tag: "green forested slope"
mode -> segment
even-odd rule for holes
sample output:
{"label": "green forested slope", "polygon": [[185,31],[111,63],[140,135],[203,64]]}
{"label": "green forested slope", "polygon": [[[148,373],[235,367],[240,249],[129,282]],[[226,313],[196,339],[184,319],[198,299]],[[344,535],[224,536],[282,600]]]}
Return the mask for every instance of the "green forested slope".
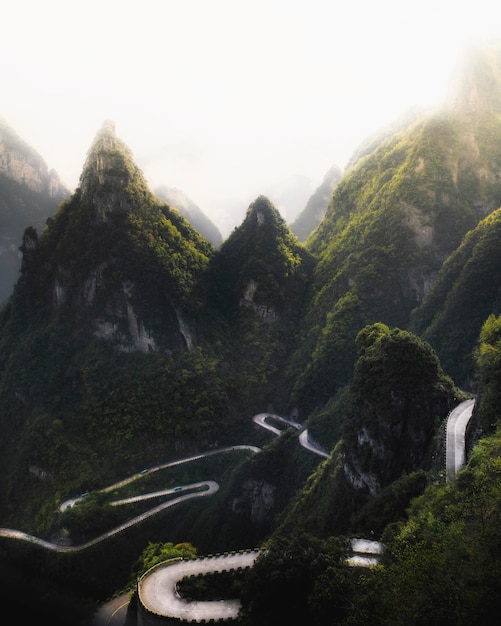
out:
{"label": "green forested slope", "polygon": [[462,384],[472,381],[474,376],[474,349],[477,343],[481,327],[490,314],[499,314],[501,307],[501,260],[499,244],[501,240],[501,210],[496,210],[478,224],[476,228],[468,233],[459,247],[444,263],[433,287],[423,302],[413,313],[410,327],[421,335],[435,347],[447,372]]}
{"label": "green forested slope", "polygon": [[[203,288],[201,280],[215,249],[177,213],[151,195],[128,150],[115,136],[113,128],[105,124],[91,147],[78,190],[56,213],[39,237],[34,229],[27,229],[23,242],[24,257],[20,279],[1,316],[0,397],[2,428],[2,455],[6,470],[2,475],[2,498],[11,500],[10,512],[30,518],[30,510],[40,506],[40,500],[66,485],[78,488],[90,481],[94,484],[124,467],[144,463],[144,459],[177,445],[196,445],[196,440],[210,441],[216,434],[211,425],[214,415],[218,415],[217,433],[227,417],[228,406],[216,365],[200,348],[187,353],[187,344],[195,341]],[[41,467],[52,479],[45,485],[37,485],[37,479],[27,470],[30,466]],[[29,507],[17,502],[22,485]]]}
{"label": "green forested slope", "polygon": [[[402,327],[408,327],[411,311],[423,301],[443,262],[459,245],[465,233],[501,203],[501,185],[497,179],[501,154],[499,145],[493,138],[501,132],[501,119],[489,114],[472,119],[450,114],[442,113],[421,118],[402,131],[383,140],[371,153],[364,156],[347,172],[335,190],[325,219],[307,241],[307,247],[318,259],[313,278],[313,295],[304,323],[305,340],[296,355],[291,374],[295,381],[294,396],[296,402],[308,409],[320,401],[324,401],[349,379],[354,360],[354,336],[363,325],[379,321]],[[473,140],[476,146],[475,158],[470,155],[469,146]]]}
{"label": "green forested slope", "polygon": [[[292,349],[303,339],[297,327],[309,294],[308,290],[314,259],[302,246],[268,198],[260,196],[249,206],[242,224],[234,230],[211,260],[208,276],[208,308],[228,325],[222,339],[229,347],[228,360],[232,368],[234,384],[238,387],[239,402],[257,413],[270,402],[281,411],[288,405],[289,389],[285,383],[283,373]],[[227,343],[230,335],[236,341]]]}

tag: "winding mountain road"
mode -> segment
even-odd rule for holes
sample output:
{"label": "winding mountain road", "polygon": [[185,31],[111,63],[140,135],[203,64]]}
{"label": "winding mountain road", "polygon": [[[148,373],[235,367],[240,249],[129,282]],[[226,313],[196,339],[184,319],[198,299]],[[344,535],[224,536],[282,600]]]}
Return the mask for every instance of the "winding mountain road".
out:
{"label": "winding mountain road", "polygon": [[[236,445],[232,446],[228,446],[208,451],[191,456],[178,459],[157,465],[134,474],[122,480],[97,491],[100,493],[106,493],[124,486],[142,478],[146,472],[149,474],[168,468],[183,464],[188,463],[215,455],[227,452],[243,450],[248,450],[255,453],[262,451],[259,447],[248,445]],[[81,494],[80,496],[68,499],[59,505],[59,510],[63,511],[85,498],[89,494]],[[148,497],[155,497],[163,494],[157,493]],[[146,493],[144,498],[138,497],[137,500],[142,499],[147,499],[148,495]],[[183,489],[186,489],[190,486],[186,485]],[[119,502],[122,504],[127,502]]]}
{"label": "winding mountain road", "polygon": [[[141,603],[153,613],[185,621],[200,621],[236,619],[240,608],[239,599],[221,601],[195,602],[184,600],[177,592],[177,582],[186,576],[251,567],[260,551],[254,551],[223,556],[181,561],[162,565],[152,569],[141,578],[138,588]],[[189,499],[213,495],[220,487],[215,481],[205,481],[125,498],[111,502],[115,506],[176,493],[182,491],[181,495],[162,503],[131,519],[119,526],[83,544],[67,546],[53,543],[15,529],[0,528],[0,536],[30,542],[55,552],[77,552],[94,545],[166,509]],[[465,464],[465,431],[473,412],[474,398],[459,404],[450,414],[447,421],[446,438],[446,470],[447,482],[454,480],[458,471]],[[138,480],[143,474],[194,461],[210,455],[242,449],[260,452],[260,448],[254,446],[238,445],[210,451],[152,467],[101,490],[107,492]],[[353,556],[348,559],[349,565],[367,567],[377,565],[383,548],[380,543],[361,539],[351,539]],[[276,435],[282,434],[281,430],[270,424],[265,420],[272,419],[301,431],[302,425],[274,414],[261,413],[252,417],[255,423]],[[304,428],[299,437],[300,444],[308,450],[326,459],[329,454],[308,440],[308,432]],[[80,497],[67,500],[60,505],[61,512],[88,495],[83,493]],[[119,609],[113,608],[113,616]],[[118,608],[122,610],[126,602]]]}
{"label": "winding mountain road", "polygon": [[222,601],[189,601],[181,597],[176,589],[177,583],[186,576],[194,576],[250,568],[261,551],[252,551],[192,560],[182,560],[158,566],[147,572],[140,579],[138,585],[138,595],[142,605],[148,608],[148,611],[155,614],[185,621],[211,621],[237,619],[241,604],[239,599],[230,599]]}
{"label": "winding mountain road", "polygon": [[[154,498],[182,491],[177,497],[162,503],[85,543],[78,545],[63,545],[50,542],[19,530],[0,527],[0,537],[26,541],[56,552],[77,552],[92,546],[129,528],[162,511],[190,499],[211,496],[220,488],[216,481],[204,481],[188,485],[129,497],[110,503],[116,506],[136,501]],[[458,471],[465,464],[465,430],[473,412],[475,400],[469,399],[459,404],[450,414],[447,421],[446,440],[446,474],[447,482],[453,481]],[[255,453],[262,451],[259,447],[248,445],[236,445],[221,448],[157,465],[143,471],[150,473],[213,455],[236,450],[249,450]],[[270,419],[283,423],[298,430],[302,430],[302,425],[279,415],[261,412],[253,417],[253,422],[278,436],[284,432],[266,421]],[[310,451],[324,458],[330,455],[308,439],[308,431],[304,428],[299,437],[300,444]],[[140,479],[144,473],[137,473],[99,491],[108,492]],[[68,499],[59,506],[61,511],[73,506],[88,494]]]}
{"label": "winding mountain road", "polygon": [[[150,499],[182,491],[181,495],[160,504],[87,542],[77,545],[65,545],[54,543],[19,530],[4,528],[0,528],[0,537],[25,541],[55,552],[65,553],[81,551],[97,544],[129,528],[142,522],[148,518],[189,499],[211,496],[219,489],[219,485],[214,480],[201,482],[130,497],[111,502],[114,507],[142,500]],[[217,454],[240,450],[248,450],[256,453],[262,451],[259,447],[244,444],[224,447],[160,464],[134,474],[98,491],[105,493],[119,488],[138,480],[143,477],[144,473],[151,473],[182,464],[191,462]],[[253,417],[254,422],[279,436],[282,432],[265,421],[268,417],[300,430],[302,425],[277,415],[262,413]],[[327,453],[310,443],[307,438],[306,429],[300,436],[301,445],[318,455],[328,457]],[[85,493],[62,502],[58,509],[62,512],[83,500],[89,494]]]}
{"label": "winding mountain road", "polygon": [[[111,502],[114,507],[136,501],[148,499],[180,492],[178,496],[149,509],[145,512],[128,520],[122,524],[84,543],[76,545],[66,545],[54,543],[37,537],[19,530],[4,528],[0,528],[0,537],[25,541],[55,552],[66,553],[81,551],[97,544],[169,508],[191,499],[210,496],[218,491],[219,487],[217,482],[209,480],[140,495]],[[255,453],[261,451],[259,447],[248,445],[237,445],[224,447],[157,465],[144,471],[151,473],[167,468],[190,462],[214,455],[237,450],[249,450]],[[106,493],[142,478],[144,474],[140,472],[132,475],[120,481],[102,489],[98,492]],[[67,500],[60,505],[59,510],[63,511],[85,498],[89,494],[84,494]]]}
{"label": "winding mountain road", "polygon": [[[194,490],[164,502],[133,518],[107,532],[100,535],[91,540],[81,544],[73,545],[65,545],[53,543],[21,531],[5,528],[0,528],[0,537],[22,540],[42,547],[49,550],[61,553],[79,552],[97,544],[133,526],[142,522],[148,518],[159,513],[184,501],[195,498],[204,497],[212,495],[218,491],[219,487],[218,483],[214,481],[205,481],[183,486],[183,491]],[[120,504],[125,503],[118,501]]]}
{"label": "winding mountain road", "polygon": [[307,429],[302,430],[303,425],[275,414],[261,413],[254,416],[253,419],[254,423],[266,429],[276,435],[281,435],[283,431],[270,424],[266,421],[268,418],[285,424],[285,425],[302,431],[299,436],[299,441],[302,446],[309,451],[324,458],[328,458],[330,455],[324,450],[309,439],[308,433]]}

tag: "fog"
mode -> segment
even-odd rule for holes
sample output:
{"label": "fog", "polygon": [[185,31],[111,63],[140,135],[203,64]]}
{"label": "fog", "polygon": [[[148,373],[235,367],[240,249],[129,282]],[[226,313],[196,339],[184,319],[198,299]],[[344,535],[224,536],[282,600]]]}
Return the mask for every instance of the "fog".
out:
{"label": "fog", "polygon": [[127,143],[152,188],[162,184],[182,189],[210,217],[225,237],[241,221],[249,204],[260,194],[268,195],[288,221],[292,221],[333,164],[343,168],[360,142],[413,107],[437,107],[443,101],[450,77],[461,51],[469,44],[496,36],[501,12],[492,1],[463,2],[423,0],[412,4],[394,0],[336,2],[325,0],[143,0],[89,0],[77,4],[59,0],[18,0],[2,8],[2,35],[0,45],[1,116],[55,169],[68,187],[76,187],[88,148],[105,119],[114,120],[118,136]]}

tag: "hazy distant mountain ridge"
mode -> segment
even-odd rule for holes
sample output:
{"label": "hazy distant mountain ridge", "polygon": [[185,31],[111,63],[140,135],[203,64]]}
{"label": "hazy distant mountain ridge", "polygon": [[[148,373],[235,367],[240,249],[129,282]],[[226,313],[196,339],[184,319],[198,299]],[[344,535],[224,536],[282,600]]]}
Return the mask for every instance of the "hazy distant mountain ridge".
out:
{"label": "hazy distant mountain ridge", "polygon": [[304,242],[315,228],[320,224],[324,217],[334,190],[342,175],[340,168],[334,164],[325,175],[321,185],[318,186],[308,200],[307,204],[291,225],[292,232],[298,237],[299,241]]}
{"label": "hazy distant mountain ridge", "polygon": [[17,279],[21,263],[21,255],[19,251],[25,227],[33,226],[40,230],[49,216],[53,214],[61,201],[69,196],[69,192],[61,183],[55,170],[49,170],[44,160],[34,149],[21,139],[7,123],[0,119],[0,303],[8,298]]}
{"label": "hazy distant mountain ridge", "polygon": [[19,137],[11,127],[0,118],[0,172],[4,174],[9,178],[21,184],[34,191],[47,193],[52,198],[65,196],[68,192],[61,183],[57,173],[54,169],[49,170],[44,160],[35,150]]}
{"label": "hazy distant mountain ridge", "polygon": [[220,246],[222,242],[222,236],[215,224],[205,215],[201,208],[188,197],[182,190],[165,185],[161,185],[155,189],[155,195],[163,201],[168,203],[171,207],[180,211],[181,215],[187,219],[192,225],[197,230],[209,241],[216,247]]}
{"label": "hazy distant mountain ridge", "polygon": [[447,110],[454,114],[461,115],[477,115],[482,113],[501,114],[501,44],[489,44],[464,51],[462,59],[458,62],[455,72],[451,78],[446,104]]}

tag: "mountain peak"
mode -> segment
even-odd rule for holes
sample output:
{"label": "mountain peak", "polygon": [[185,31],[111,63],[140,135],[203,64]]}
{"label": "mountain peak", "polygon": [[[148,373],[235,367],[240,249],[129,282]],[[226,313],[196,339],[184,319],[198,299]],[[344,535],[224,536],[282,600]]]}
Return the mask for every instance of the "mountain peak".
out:
{"label": "mountain peak", "polygon": [[311,257],[300,244],[276,208],[266,196],[260,195],[249,207],[243,222],[222,245],[214,264],[218,294],[218,297],[225,307],[231,309],[236,307],[253,311],[257,316],[267,322],[276,322],[284,315],[290,313],[304,292],[306,278],[311,268]]}
{"label": "mountain peak", "polygon": [[111,120],[106,120],[96,135],[87,156],[80,180],[80,187],[82,200],[93,204],[102,219],[106,219],[106,215],[112,211],[119,210],[129,210],[129,202],[124,192],[133,180],[144,192],[148,188],[142,173],[133,161],[132,152],[124,142],[120,140],[115,131],[115,125]]}
{"label": "mountain peak", "polygon": [[112,152],[123,147],[130,154],[129,150],[125,145],[121,146],[122,143],[116,134],[114,121],[109,120],[105,120],[100,130],[97,132],[88,154],[87,159],[87,163],[98,154]]}
{"label": "mountain peak", "polygon": [[501,113],[501,42],[472,47],[465,51],[457,66],[450,83],[449,92],[446,102],[446,108],[456,114],[475,114],[489,111],[495,113]]}
{"label": "mountain peak", "polygon": [[250,222],[255,224],[259,228],[263,227],[272,220],[274,223],[278,218],[278,221],[283,221],[278,211],[267,197],[263,195],[259,195],[256,199],[249,207],[247,211],[246,222]]}

